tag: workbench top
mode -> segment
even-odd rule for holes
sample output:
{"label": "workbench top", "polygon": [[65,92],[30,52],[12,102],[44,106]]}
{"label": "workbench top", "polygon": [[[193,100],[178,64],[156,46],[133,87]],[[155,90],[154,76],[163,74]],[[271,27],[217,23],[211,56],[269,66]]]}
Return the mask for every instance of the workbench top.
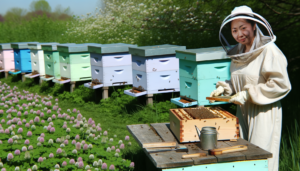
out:
{"label": "workbench top", "polygon": [[[207,151],[201,149],[199,143],[188,143],[180,144],[173,134],[169,128],[170,124],[168,123],[155,123],[150,125],[145,124],[131,125],[127,125],[127,128],[141,147],[143,143],[163,142],[174,141],[179,145],[184,145],[188,148],[188,152],[165,151],[161,152],[151,152],[152,150],[157,151],[157,149],[143,149],[146,154],[154,164],[158,168],[166,168],[181,167],[195,165],[219,163],[223,162],[242,161],[272,158],[272,153],[268,152],[253,144],[243,139],[239,139],[235,142],[225,141],[218,141],[217,148],[221,148],[239,145],[247,145],[249,150],[238,152],[234,152],[225,154],[217,155],[209,155]],[[194,153],[205,153],[208,155],[204,157],[199,157],[187,159],[182,159],[182,155],[187,154],[192,154]],[[171,148],[163,148],[166,150],[171,150]]]}

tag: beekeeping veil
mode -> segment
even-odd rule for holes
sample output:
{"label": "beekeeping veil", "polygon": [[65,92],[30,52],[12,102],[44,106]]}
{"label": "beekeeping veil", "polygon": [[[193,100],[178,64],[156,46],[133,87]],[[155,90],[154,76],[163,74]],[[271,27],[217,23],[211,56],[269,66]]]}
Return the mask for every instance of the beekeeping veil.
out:
{"label": "beekeeping veil", "polygon": [[[276,38],[276,37],[273,33],[272,29],[270,25],[262,16],[258,14],[253,12],[251,8],[247,6],[242,6],[234,8],[234,9],[229,16],[228,16],[224,19],[220,28],[219,35],[219,39],[223,47],[227,54],[232,60],[235,63],[243,64],[251,62],[257,56],[261,53],[264,48],[265,47],[269,44],[275,42]],[[249,52],[243,53],[243,49],[246,47],[240,43],[232,47],[230,45],[224,36],[222,32],[226,24],[230,26],[230,22],[236,19],[247,19],[252,20],[256,22],[255,37],[251,48]],[[266,28],[267,32],[268,32],[269,36],[265,36],[260,29],[258,25],[259,24]]]}

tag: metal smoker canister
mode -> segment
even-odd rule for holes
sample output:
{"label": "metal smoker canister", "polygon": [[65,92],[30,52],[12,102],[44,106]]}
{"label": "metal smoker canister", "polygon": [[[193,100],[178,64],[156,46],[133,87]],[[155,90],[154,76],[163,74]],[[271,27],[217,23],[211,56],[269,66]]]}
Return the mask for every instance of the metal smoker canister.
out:
{"label": "metal smoker canister", "polygon": [[202,128],[201,132],[196,125],[195,125],[200,141],[201,148],[204,150],[215,149],[217,148],[217,145],[218,133],[215,127],[202,127]]}

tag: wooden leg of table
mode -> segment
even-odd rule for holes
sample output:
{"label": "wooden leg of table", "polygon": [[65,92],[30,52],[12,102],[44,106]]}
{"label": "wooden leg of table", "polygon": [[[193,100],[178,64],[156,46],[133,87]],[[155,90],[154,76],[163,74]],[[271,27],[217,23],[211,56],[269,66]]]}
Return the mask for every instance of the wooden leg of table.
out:
{"label": "wooden leg of table", "polygon": [[150,104],[148,105],[153,105],[153,94],[148,94],[146,95],[147,99],[147,103],[146,101],[147,105]]}
{"label": "wooden leg of table", "polygon": [[74,90],[76,81],[75,83],[75,81],[71,81],[70,84],[70,92],[72,93]]}
{"label": "wooden leg of table", "polygon": [[5,71],[5,78],[8,78],[8,71]]}
{"label": "wooden leg of table", "polygon": [[108,98],[108,93],[109,87],[102,87],[103,89],[102,95],[102,99],[104,99]]}
{"label": "wooden leg of table", "polygon": [[25,82],[26,79],[25,74],[27,73],[21,73],[22,75],[22,82]]}

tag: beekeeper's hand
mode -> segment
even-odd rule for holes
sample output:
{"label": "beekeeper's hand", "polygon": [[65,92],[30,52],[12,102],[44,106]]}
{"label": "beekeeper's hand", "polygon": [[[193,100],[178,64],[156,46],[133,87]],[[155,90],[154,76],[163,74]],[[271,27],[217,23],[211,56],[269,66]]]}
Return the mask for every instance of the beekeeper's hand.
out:
{"label": "beekeeper's hand", "polygon": [[[219,86],[217,89],[212,92],[211,91],[210,97],[220,96],[220,95],[224,93],[224,87],[223,86]],[[211,103],[212,103],[216,102],[213,100],[208,101]]]}
{"label": "beekeeper's hand", "polygon": [[246,101],[250,98],[248,91],[246,90],[247,91],[243,91],[239,92],[233,96],[231,98],[229,102],[231,102],[238,105],[244,105]]}

